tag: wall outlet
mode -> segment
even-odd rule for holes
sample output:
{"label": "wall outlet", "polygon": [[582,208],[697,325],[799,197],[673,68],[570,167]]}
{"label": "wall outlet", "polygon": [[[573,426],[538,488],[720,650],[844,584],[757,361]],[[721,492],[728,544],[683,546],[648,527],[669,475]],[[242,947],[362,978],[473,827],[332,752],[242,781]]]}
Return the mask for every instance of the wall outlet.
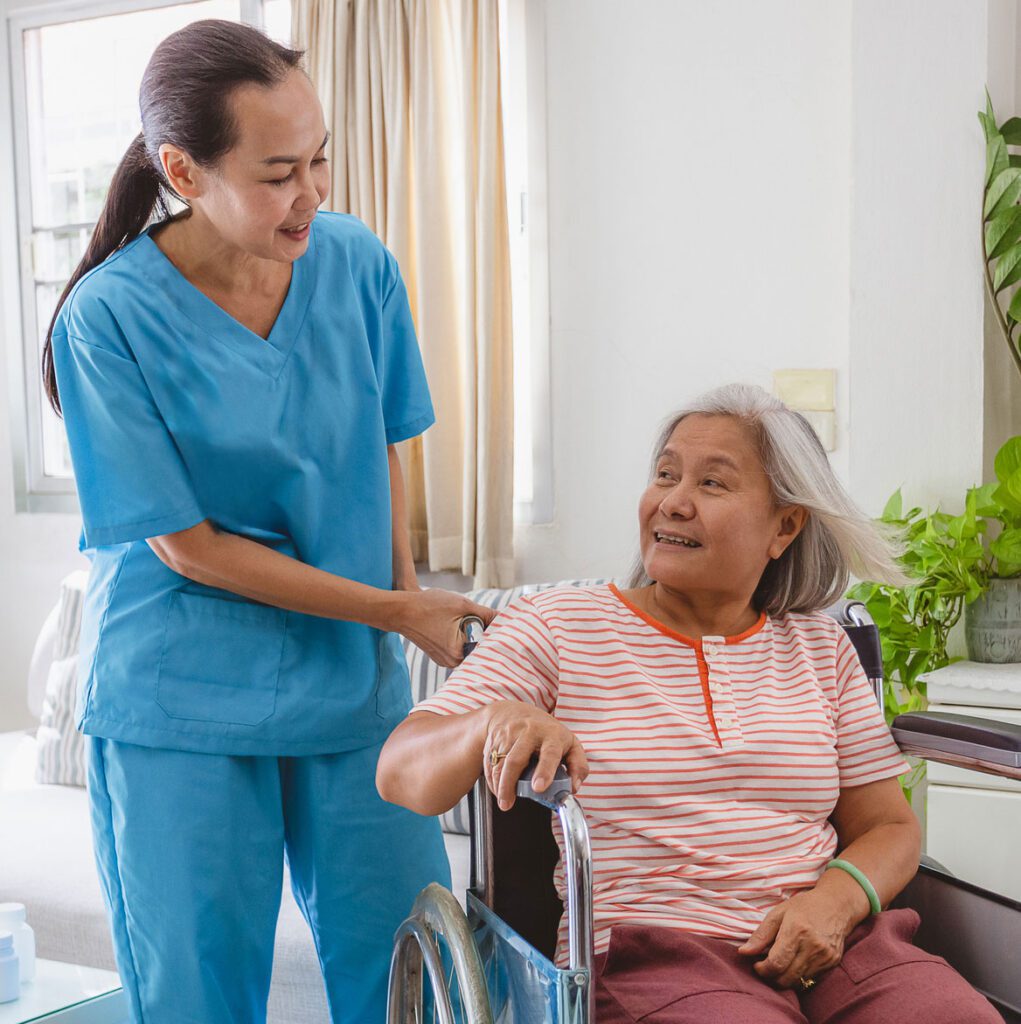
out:
{"label": "wall outlet", "polygon": [[831,369],[815,370],[785,369],[774,371],[773,377],[775,394],[791,408],[801,412],[832,412],[835,408],[835,383],[836,371]]}

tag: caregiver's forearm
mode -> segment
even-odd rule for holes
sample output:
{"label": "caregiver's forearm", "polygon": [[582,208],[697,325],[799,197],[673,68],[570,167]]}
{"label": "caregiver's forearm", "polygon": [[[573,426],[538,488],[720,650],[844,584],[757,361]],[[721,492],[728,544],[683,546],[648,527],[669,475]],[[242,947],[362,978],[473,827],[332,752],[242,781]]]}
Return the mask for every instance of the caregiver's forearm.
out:
{"label": "caregiver's forearm", "polygon": [[393,585],[396,590],[418,590],[418,584],[410,539],[406,494],[400,459],[395,445],[389,445],[388,450],[391,502],[393,562]]}
{"label": "caregiver's forearm", "polygon": [[[913,816],[910,821],[881,824],[864,833],[836,854],[836,858],[848,861],[864,873],[875,889],[882,906],[886,907],[904,888],[917,871],[920,852],[920,830]],[[816,886],[818,892],[831,894],[840,899],[848,907],[848,931],[870,915],[869,900],[859,883],[848,873],[838,868],[830,868],[824,872]]]}
{"label": "caregiver's forearm", "polygon": [[208,520],[192,528],[162,537],[150,538],[149,544],[160,559],[177,573],[202,584],[227,590],[254,601],[301,613],[356,622],[386,630],[394,629],[401,616],[402,604],[409,596],[355,582],[316,568],[250,539],[219,530]]}
{"label": "caregiver's forearm", "polygon": [[482,772],[482,756],[487,733],[487,707],[459,715],[439,715],[428,712],[414,712],[395,729],[384,745],[377,766],[376,785],[383,799],[424,815],[436,815],[449,810],[473,785]]}

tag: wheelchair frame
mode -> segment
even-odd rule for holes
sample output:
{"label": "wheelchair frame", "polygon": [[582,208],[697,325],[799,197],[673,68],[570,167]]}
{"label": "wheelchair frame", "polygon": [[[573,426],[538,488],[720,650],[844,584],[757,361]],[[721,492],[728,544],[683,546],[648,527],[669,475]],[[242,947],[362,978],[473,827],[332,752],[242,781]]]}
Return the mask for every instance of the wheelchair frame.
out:
{"label": "wheelchair frame", "polygon": [[[517,800],[510,812],[498,812],[483,778],[472,791],[472,881],[467,896],[467,918],[450,892],[434,884],[422,892],[410,916],[398,930],[391,967],[387,1024],[423,1024],[423,966],[432,981],[438,1024],[457,1024],[448,989],[456,975],[463,1024],[594,1024],[595,989],[591,889],[591,855],[587,824],[563,767],[548,789],[538,794],[531,785],[529,768],[517,785]],[[1021,903],[956,878],[940,866],[923,857],[918,873],[891,905],[918,909],[923,922],[915,941],[922,948],[943,957],[996,1006],[1007,1024],[1021,1024],[1021,973],[1004,964],[1004,952],[1021,948]],[[1021,726],[937,712],[917,712],[898,716],[890,729],[903,754],[1021,780]],[[564,839],[569,955],[567,970],[554,968],[548,931],[554,920],[510,895],[502,898],[498,882],[502,844],[515,846],[506,864],[526,876],[539,855],[544,887],[551,891],[550,844],[558,857],[546,811],[558,815]],[[883,707],[882,657],[879,633],[862,604],[853,601],[835,613],[851,640],[879,703]],[[451,966],[445,977],[439,938],[448,947]],[[516,833],[507,823],[518,818],[528,827]],[[469,632],[466,654],[476,641]],[[534,831],[538,824],[550,843]]]}

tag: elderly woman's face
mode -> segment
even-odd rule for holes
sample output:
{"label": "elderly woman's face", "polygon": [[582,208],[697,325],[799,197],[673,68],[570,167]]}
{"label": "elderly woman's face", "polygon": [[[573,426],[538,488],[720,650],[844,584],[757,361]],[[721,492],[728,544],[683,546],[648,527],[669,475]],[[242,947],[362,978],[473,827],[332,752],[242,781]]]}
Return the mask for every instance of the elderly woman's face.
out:
{"label": "elderly woman's face", "polygon": [[738,420],[730,416],[691,415],[678,424],[658,458],[653,477],[640,502],[641,552],[646,571],[651,579],[671,588],[687,591],[718,592],[727,599],[751,597],[769,560],[778,557],[799,533],[806,514],[798,507],[779,508],[775,503],[750,430]]}

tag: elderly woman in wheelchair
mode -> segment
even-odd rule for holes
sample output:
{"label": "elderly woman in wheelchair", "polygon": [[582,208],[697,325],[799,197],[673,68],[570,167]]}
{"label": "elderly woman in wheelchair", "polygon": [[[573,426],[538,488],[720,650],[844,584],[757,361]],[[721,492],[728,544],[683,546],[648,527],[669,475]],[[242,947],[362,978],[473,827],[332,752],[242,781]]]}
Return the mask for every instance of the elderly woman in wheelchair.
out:
{"label": "elderly woman in wheelchair", "polygon": [[[575,790],[582,790],[591,837],[597,1021],[603,1024],[641,1020],[663,1024],[913,1021],[982,1024],[1002,1019],[946,962],[911,945],[919,916],[911,909],[883,910],[918,870],[921,830],[896,781],[906,769],[849,639],[834,619],[820,612],[844,592],[849,576],[894,581],[901,579],[889,542],[845,495],[807,421],[759,389],[734,385],[711,392],[672,419],[657,443],[652,477],[639,502],[641,564],[629,586],[559,587],[526,596],[500,615],[470,658],[392,734],[381,755],[376,783],[385,798],[427,815],[447,810],[473,786],[481,770],[501,809],[511,807],[521,772],[537,757],[532,786],[542,791],[563,761]],[[565,957],[566,936],[562,925],[557,959]]]}

